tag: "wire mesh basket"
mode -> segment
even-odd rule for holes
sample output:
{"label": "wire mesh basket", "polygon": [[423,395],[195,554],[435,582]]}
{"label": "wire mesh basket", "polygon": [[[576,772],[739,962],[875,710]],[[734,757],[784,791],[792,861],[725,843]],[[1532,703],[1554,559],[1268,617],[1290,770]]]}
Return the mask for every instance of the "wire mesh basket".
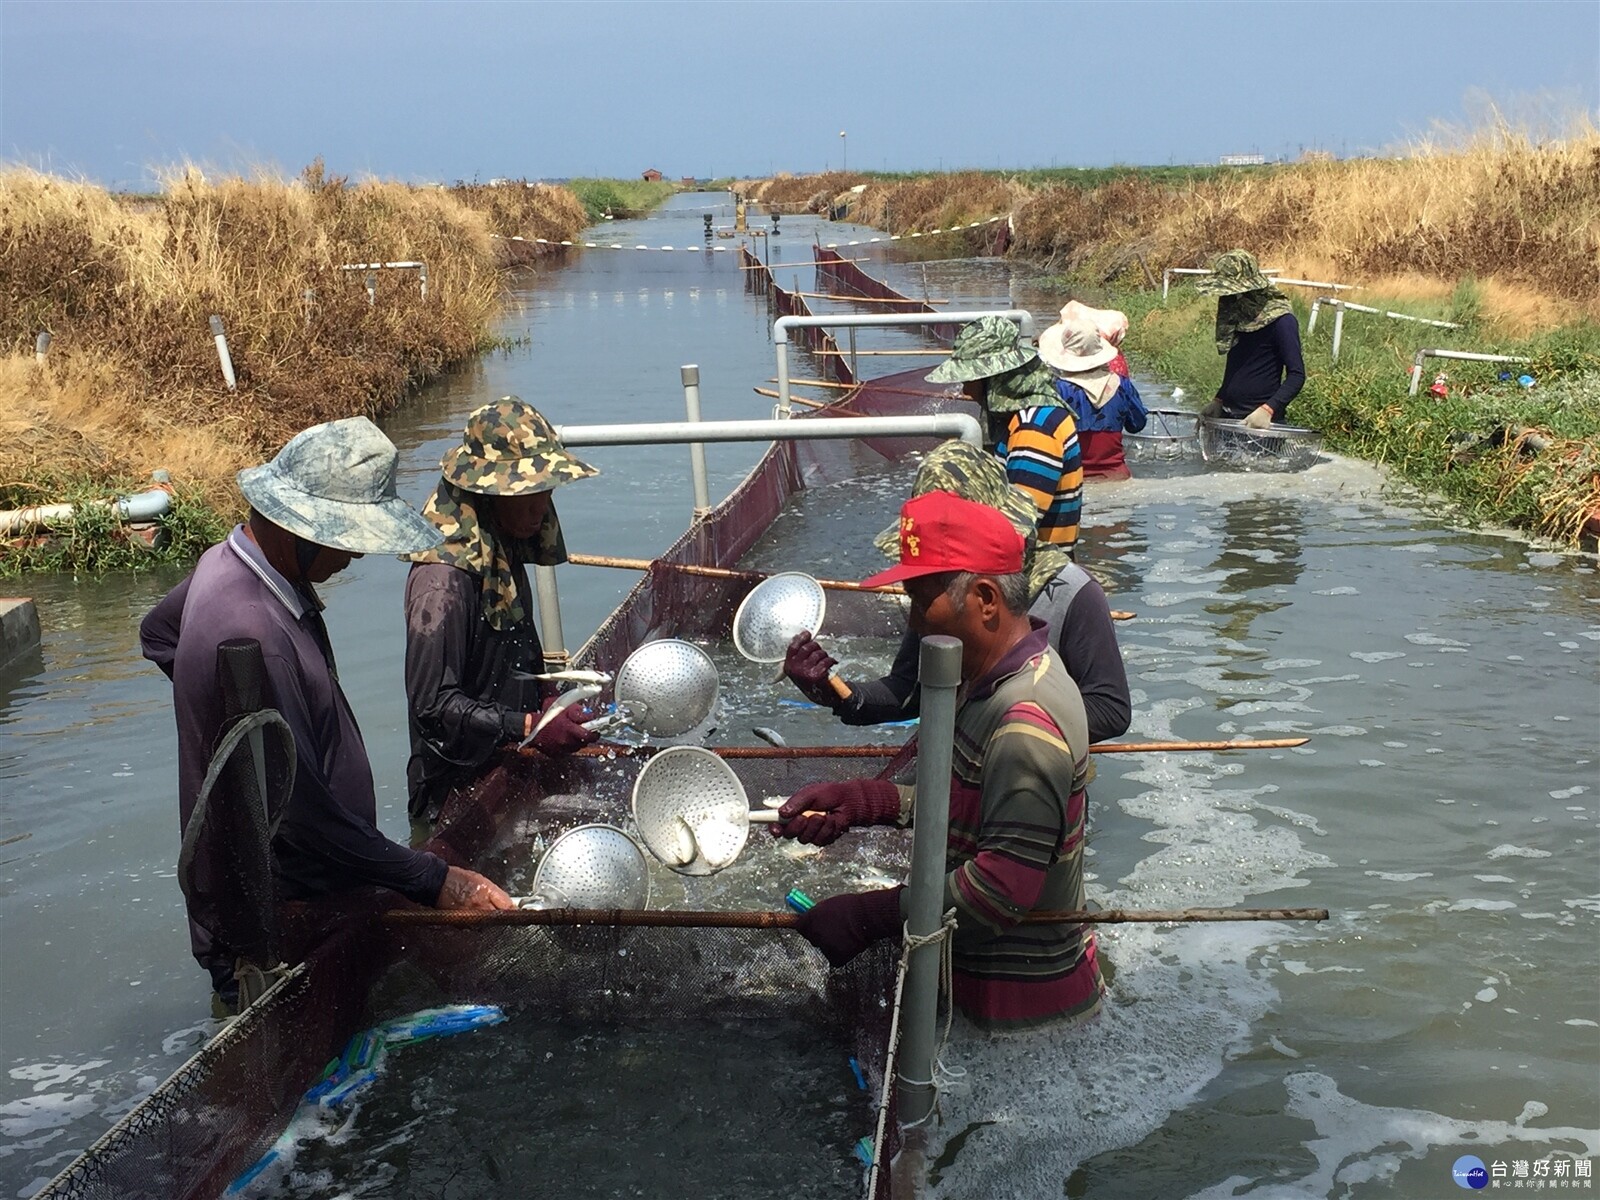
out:
{"label": "wire mesh basket", "polygon": [[1317,461],[1322,444],[1322,434],[1310,429],[1274,424],[1262,429],[1253,429],[1238,420],[1203,417],[1198,420],[1199,443],[1201,454],[1206,463],[1249,470],[1288,472],[1303,470]]}
{"label": "wire mesh basket", "polygon": [[1142,431],[1125,433],[1123,438],[1126,457],[1131,460],[1148,462],[1198,459],[1201,453],[1197,430],[1199,415],[1189,410],[1163,408],[1149,410],[1147,423]]}

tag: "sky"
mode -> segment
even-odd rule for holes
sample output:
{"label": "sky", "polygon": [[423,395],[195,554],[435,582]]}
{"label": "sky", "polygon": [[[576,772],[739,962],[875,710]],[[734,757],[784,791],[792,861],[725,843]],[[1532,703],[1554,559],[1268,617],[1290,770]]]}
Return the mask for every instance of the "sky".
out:
{"label": "sky", "polygon": [[1444,123],[1457,127],[1479,119],[1487,97],[1515,114],[1600,110],[1600,0],[1383,0],[1179,0],[1067,2],[644,2],[524,3],[211,0],[204,2],[0,0],[0,158],[125,188],[147,187],[159,169],[187,160],[223,172],[265,167],[292,174],[319,155],[334,172],[418,181],[635,175],[652,166],[675,179],[839,168],[890,170],[1211,162],[1230,152],[1290,159],[1309,147],[1342,156],[1388,152]]}

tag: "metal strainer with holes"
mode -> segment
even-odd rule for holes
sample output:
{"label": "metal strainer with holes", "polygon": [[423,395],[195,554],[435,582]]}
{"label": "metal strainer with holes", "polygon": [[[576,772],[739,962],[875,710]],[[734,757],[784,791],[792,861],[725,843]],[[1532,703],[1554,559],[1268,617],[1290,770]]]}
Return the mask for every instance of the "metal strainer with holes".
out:
{"label": "metal strainer with holes", "polygon": [[715,709],[719,687],[718,673],[710,657],[696,645],[676,639],[664,639],[645,643],[630,654],[616,675],[614,693],[618,709],[624,713],[626,722],[646,734],[671,738],[685,733],[704,722]]}
{"label": "metal strainer with holes", "polygon": [[522,902],[521,907],[566,907],[582,909],[644,909],[648,904],[650,887],[647,863],[637,844],[624,831],[605,824],[588,824],[576,827],[552,841],[534,872],[531,895]]}
{"label": "metal strainer with holes", "polygon": [[638,775],[632,794],[632,810],[645,846],[668,867],[682,874],[701,876],[716,873],[736,860],[746,843],[750,821],[772,821],[777,814],[760,811],[751,814],[746,791],[731,767],[714,753],[701,747],[674,747],[655,754]]}
{"label": "metal strainer with holes", "polygon": [[733,636],[736,648],[744,657],[755,662],[772,663],[783,661],[789,641],[804,629],[819,634],[826,610],[826,596],[821,584],[807,573],[784,572],[768,577],[748,593],[737,610],[733,624]]}

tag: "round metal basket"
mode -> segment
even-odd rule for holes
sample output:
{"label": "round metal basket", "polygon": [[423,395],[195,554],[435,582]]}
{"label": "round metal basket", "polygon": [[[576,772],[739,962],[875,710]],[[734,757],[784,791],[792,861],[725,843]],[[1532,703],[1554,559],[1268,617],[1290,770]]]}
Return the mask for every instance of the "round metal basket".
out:
{"label": "round metal basket", "polygon": [[826,612],[826,594],[816,579],[802,572],[785,572],[770,576],[755,587],[740,604],[733,621],[733,639],[740,654],[754,662],[771,663],[783,661],[789,641],[801,631],[819,632]]}
{"label": "round metal basket", "polygon": [[720,683],[714,662],[700,647],[677,639],[664,639],[646,643],[631,654],[615,676],[614,696],[619,709],[625,710],[630,725],[654,737],[677,737],[697,727],[711,715],[716,705]]}
{"label": "round metal basket", "polygon": [[674,747],[656,753],[639,773],[632,794],[632,811],[645,846],[668,867],[682,874],[700,876],[712,874],[731,864],[742,850],[749,834],[749,802],[745,789],[731,767],[713,752],[699,747]]}
{"label": "round metal basket", "polygon": [[1286,472],[1302,470],[1317,462],[1322,443],[1322,434],[1305,428],[1274,424],[1262,429],[1252,429],[1239,420],[1202,417],[1198,423],[1201,455],[1207,463],[1247,470]]}
{"label": "round metal basket", "polygon": [[[635,841],[620,829],[602,823],[577,826],[552,842],[534,872],[530,896],[523,904],[532,907],[588,909],[647,909],[650,891],[648,863]],[[596,927],[550,926],[545,932],[568,951],[588,953],[604,951],[614,940],[610,930]]]}
{"label": "round metal basket", "polygon": [[1149,410],[1147,424],[1141,432],[1124,432],[1123,441],[1126,456],[1129,460],[1150,462],[1198,459],[1201,453],[1198,435],[1199,414],[1188,410],[1159,408]]}

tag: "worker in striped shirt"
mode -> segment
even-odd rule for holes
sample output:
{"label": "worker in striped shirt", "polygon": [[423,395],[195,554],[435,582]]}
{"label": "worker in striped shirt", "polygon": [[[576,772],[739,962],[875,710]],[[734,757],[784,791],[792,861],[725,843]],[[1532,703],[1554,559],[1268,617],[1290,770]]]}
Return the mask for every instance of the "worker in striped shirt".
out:
{"label": "worker in striped shirt", "polygon": [[1081,514],[1083,475],[1077,427],[1072,409],[1059,396],[1052,376],[1033,349],[1020,341],[1018,327],[1006,317],[983,317],[964,326],[955,340],[949,359],[925,377],[931,383],[961,382],[967,398],[979,404],[985,413],[986,443],[1005,464],[1010,481],[1032,498],[1040,513],[1037,534],[1040,542],[1073,552],[1078,539]]}
{"label": "worker in striped shirt", "polygon": [[[1076,923],[1022,923],[1029,913],[1082,909],[1084,904],[1083,857],[1089,765],[1087,721],[1080,694],[1050,645],[1046,623],[1029,616],[1023,538],[1001,512],[941,490],[910,499],[901,510],[900,565],[864,582],[871,585],[902,581],[911,600],[910,623],[917,635],[947,634],[962,641],[962,675],[950,782],[945,907],[957,911],[953,959],[955,1004],[980,1026],[1003,1029],[1025,1028],[1061,1019],[1083,1020],[1097,1012],[1103,990],[1093,933]],[[854,826],[911,823],[917,804],[914,788],[878,778],[812,784],[799,790],[780,808],[775,834],[824,845]],[[802,916],[798,929],[838,967],[872,943],[901,933],[903,887],[830,896]]]}

